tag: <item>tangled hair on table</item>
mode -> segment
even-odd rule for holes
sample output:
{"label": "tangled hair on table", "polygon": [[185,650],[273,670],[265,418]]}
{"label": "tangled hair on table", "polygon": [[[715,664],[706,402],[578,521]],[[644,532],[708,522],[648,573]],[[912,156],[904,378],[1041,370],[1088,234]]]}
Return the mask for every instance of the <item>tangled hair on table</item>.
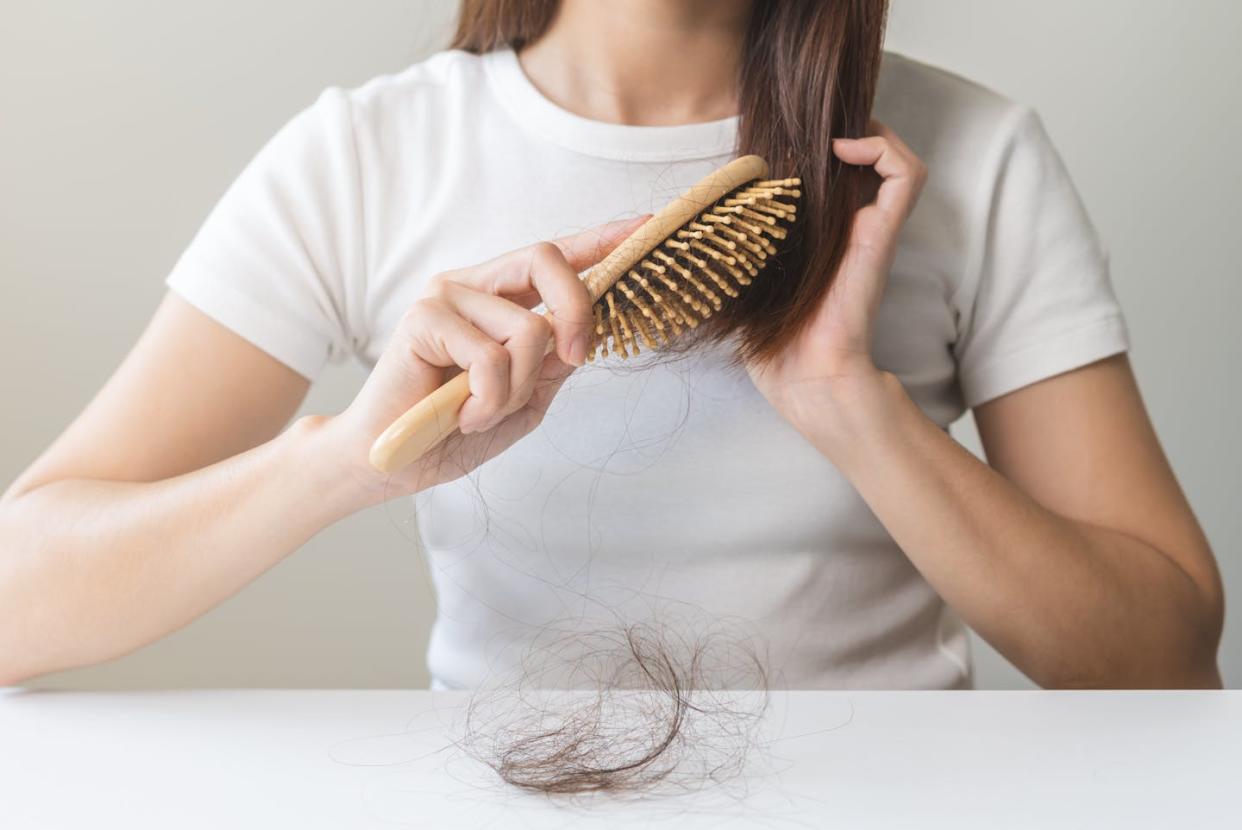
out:
{"label": "tangled hair on table", "polygon": [[[866,135],[879,77],[888,0],[754,0],[736,81],[740,116],[737,153],[762,155],[775,178],[801,177],[799,220],[766,274],[701,328],[693,344],[731,339],[737,361],[772,359],[803,330],[814,314],[846,252],[854,213],[874,198],[879,179],[873,170],[844,164],[832,153],[831,138]],[[767,688],[762,662],[740,659],[748,653],[737,641],[701,639],[652,624],[625,627],[617,634],[575,639],[599,648],[594,657],[577,649],[578,679],[592,692],[559,700],[522,692],[517,710],[480,695],[472,707],[466,747],[512,785],[545,793],[634,792],[669,783],[689,786],[721,779],[744,763],[747,736],[763,711],[763,694],[743,704],[709,689]],[[531,44],[546,32],[559,11],[559,0],[464,0],[452,47],[476,53]],[[744,664],[748,667],[744,681],[727,675]],[[529,675],[521,681],[524,687],[537,688]]]}
{"label": "tangled hair on table", "polygon": [[[523,789],[552,794],[615,793],[691,790],[733,778],[742,772],[768,704],[767,678],[763,662],[740,631],[719,624],[708,636],[698,630],[693,639],[683,638],[687,625],[649,622],[591,635],[568,634],[528,652],[528,665],[517,690],[503,689],[499,694],[475,693],[466,720],[464,750],[493,769],[504,782]],[[544,686],[552,672],[551,685],[568,685],[569,691],[551,691]]]}

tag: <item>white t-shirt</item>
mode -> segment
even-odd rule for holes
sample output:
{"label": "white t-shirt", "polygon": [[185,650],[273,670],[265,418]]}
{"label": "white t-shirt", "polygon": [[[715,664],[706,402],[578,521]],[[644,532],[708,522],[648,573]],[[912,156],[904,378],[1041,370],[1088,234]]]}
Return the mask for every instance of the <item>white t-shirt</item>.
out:
{"label": "white t-shirt", "polygon": [[[904,555],[847,480],[784,421],[718,349],[638,370],[606,362],[574,373],[539,429],[468,478],[417,496],[417,522],[438,590],[439,610],[427,660],[437,685],[470,687],[514,667],[541,631],[584,632],[649,619],[734,620],[758,637],[774,683],[791,688],[938,688],[970,686],[972,672],[965,628]],[[639,127],[593,122],[561,109],[538,93],[509,49],[482,56],[450,51],[351,91],[330,88],[264,148],[218,204],[167,280],[183,298],[308,378],[351,354],[372,366],[403,313],[433,274],[613,219],[654,210],[734,154],[737,119],[676,127]],[[1128,348],[1126,328],[1108,276],[1107,254],[1036,112],[970,81],[890,52],[885,55],[875,115],[904,138],[930,169],[926,188],[905,229],[878,318],[874,348],[877,365],[895,373],[927,416],[945,429],[969,407]]]}

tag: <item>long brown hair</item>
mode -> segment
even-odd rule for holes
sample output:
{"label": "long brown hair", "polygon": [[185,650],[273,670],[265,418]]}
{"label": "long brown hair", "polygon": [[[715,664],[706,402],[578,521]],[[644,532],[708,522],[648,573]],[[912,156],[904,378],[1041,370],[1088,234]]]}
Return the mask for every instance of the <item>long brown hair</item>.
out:
{"label": "long brown hair", "polygon": [[[738,88],[740,118],[737,153],[756,153],[768,161],[774,177],[800,176],[803,182],[799,223],[772,267],[774,272],[759,280],[713,319],[707,338],[736,334],[740,359],[771,359],[798,334],[818,306],[844,256],[853,214],[873,197],[878,180],[873,170],[842,164],[831,151],[831,138],[865,136],[875,95],[886,24],[888,0],[755,0],[744,44]],[[560,0],[463,0],[452,47],[481,54],[506,45],[518,49],[544,35],[555,17]]]}

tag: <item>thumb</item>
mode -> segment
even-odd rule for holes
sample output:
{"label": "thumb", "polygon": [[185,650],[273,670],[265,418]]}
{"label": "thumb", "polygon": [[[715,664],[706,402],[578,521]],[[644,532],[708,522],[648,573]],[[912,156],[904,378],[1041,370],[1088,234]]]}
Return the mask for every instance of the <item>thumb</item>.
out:
{"label": "thumb", "polygon": [[599,262],[650,218],[650,214],[609,222],[589,228],[576,234],[552,240],[552,244],[558,247],[571,267],[580,272]]}

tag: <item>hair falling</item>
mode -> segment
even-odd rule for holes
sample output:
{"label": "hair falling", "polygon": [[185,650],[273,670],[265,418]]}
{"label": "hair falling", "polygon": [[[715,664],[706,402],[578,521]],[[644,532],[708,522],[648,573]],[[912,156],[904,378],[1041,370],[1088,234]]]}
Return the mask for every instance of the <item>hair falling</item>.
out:
{"label": "hair falling", "polygon": [[[804,329],[819,305],[846,252],[854,214],[873,199],[880,180],[872,169],[844,164],[832,153],[832,138],[866,136],[879,76],[889,0],[755,0],[745,36],[737,86],[739,121],[737,154],[756,154],[767,160],[772,178],[801,178],[798,221],[768,265],[768,272],[695,331],[694,343],[732,340],[738,360],[761,361],[773,358]],[[497,711],[492,718],[473,705],[466,743],[508,783],[544,793],[635,792],[671,782],[714,781],[741,766],[748,729],[729,726],[755,723],[757,709],[739,709],[701,691],[712,683],[704,678],[701,648],[670,650],[667,632],[626,628],[610,653],[627,679],[619,684],[616,673],[597,676],[598,693],[577,702]],[[557,15],[559,0],[464,0],[452,47],[481,54],[507,45],[517,50],[543,36]],[[641,695],[618,695],[619,689],[637,685]]]}

